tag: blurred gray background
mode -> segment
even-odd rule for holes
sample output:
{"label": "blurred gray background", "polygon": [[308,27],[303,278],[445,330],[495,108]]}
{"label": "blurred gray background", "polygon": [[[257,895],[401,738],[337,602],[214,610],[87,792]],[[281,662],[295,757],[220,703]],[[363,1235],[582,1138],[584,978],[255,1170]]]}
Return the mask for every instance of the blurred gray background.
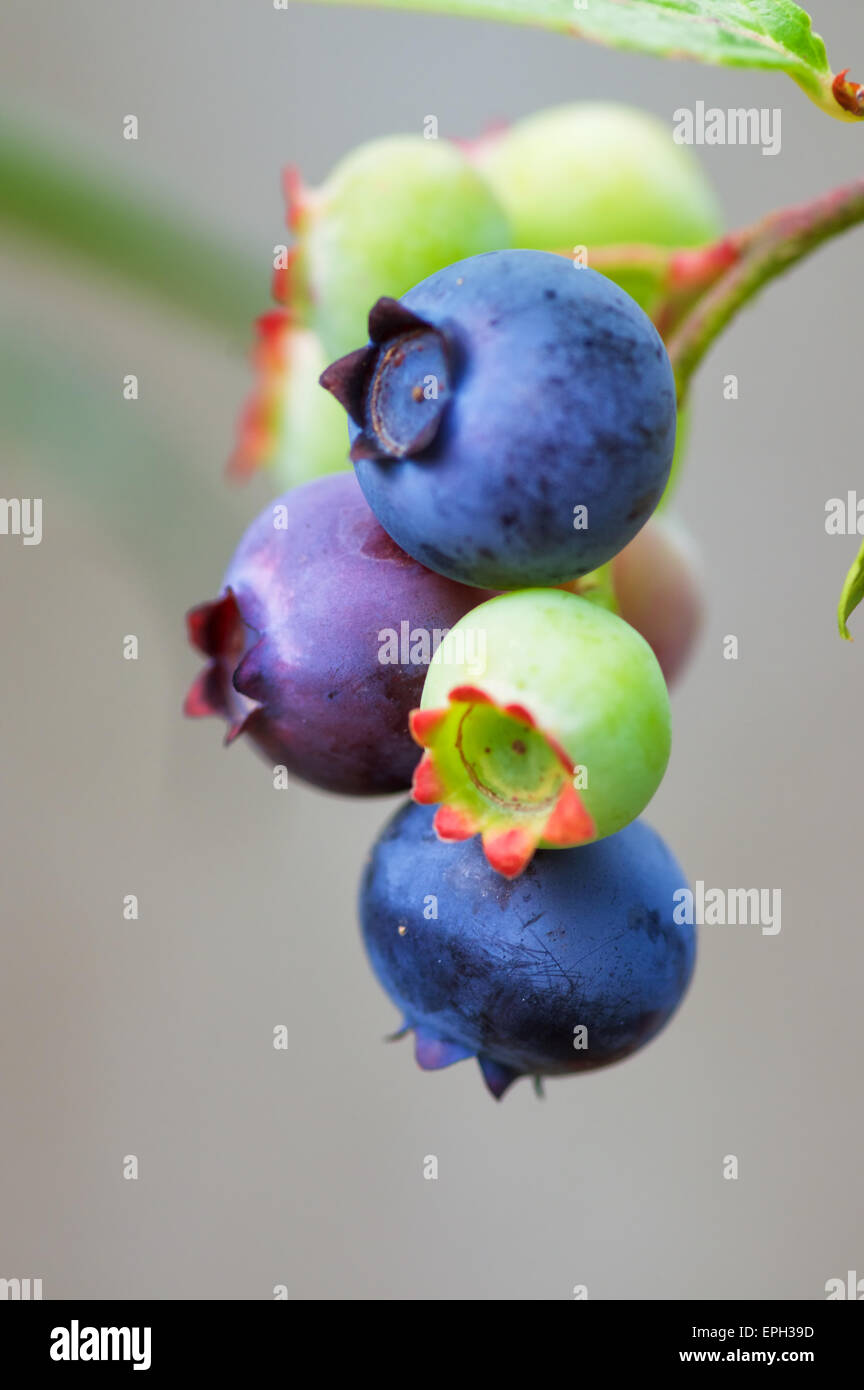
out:
{"label": "blurred gray background", "polygon": [[[0,537],[4,668],[0,748],[4,797],[0,1014],[2,1111],[0,1277],[41,1277],[48,1297],[270,1298],[279,1283],[296,1299],[569,1299],[578,1283],[594,1298],[819,1298],[828,1278],[864,1269],[861,1099],[863,617],[854,618],[855,645],[838,640],[833,609],[857,540],[825,535],[825,500],[863,485],[860,450],[864,229],[829,247],[762,296],[715,348],[697,380],[690,451],[677,508],[702,550],[710,613],[696,661],[674,696],[674,751],[667,779],[648,812],[694,881],[782,889],[782,933],[771,938],[750,927],[703,928],[697,977],[677,1021],[641,1055],[607,1072],[550,1084],[543,1104],[524,1081],[496,1106],[470,1063],[433,1075],[416,1069],[409,1044],[383,1045],[397,1017],[366,965],[355,921],[355,886],[367,848],[396,802],[343,802],[298,786],[277,794],[266,766],[240,744],[225,753],[216,722],[184,723],[179,705],[198,664],[184,641],[184,609],[214,593],[240,530],[275,490],[267,479],[228,489],[222,470],[249,375],[240,344],[201,330],[37,247],[0,241],[3,280],[0,391],[3,495],[44,497],[44,539],[39,547]],[[261,262],[261,309],[267,308],[271,246],[283,238],[279,169],[293,160],[316,182],[348,147],[384,131],[418,131],[433,112],[443,135],[475,135],[489,122],[574,98],[619,98],[670,117],[683,104],[782,107],[782,154],[726,146],[699,150],[731,227],[861,173],[864,130],[828,119],[786,78],[620,55],[539,32],[418,15],[295,6],[277,13],[267,0],[48,0],[36,7],[12,0],[0,52],[3,105],[141,186],[161,190]],[[834,64],[864,76],[864,20],[857,0],[816,0],[816,20]],[[142,122],[138,143],[121,140],[120,121],[132,111]],[[120,376],[136,371],[142,398],[123,404]],[[123,921],[122,897],[139,895],[140,920]],[[739,375],[740,400],[723,401],[725,373]],[[121,659],[126,633],[139,635],[140,660]],[[722,659],[724,635],[739,636],[740,660]],[[286,1024],[291,1047],[274,1051],[273,1026]],[[721,1176],[727,1154],[739,1157],[739,1181]],[[422,1178],[427,1154],[438,1156],[439,1181]],[[122,1177],[127,1154],[139,1157],[138,1181]]]}

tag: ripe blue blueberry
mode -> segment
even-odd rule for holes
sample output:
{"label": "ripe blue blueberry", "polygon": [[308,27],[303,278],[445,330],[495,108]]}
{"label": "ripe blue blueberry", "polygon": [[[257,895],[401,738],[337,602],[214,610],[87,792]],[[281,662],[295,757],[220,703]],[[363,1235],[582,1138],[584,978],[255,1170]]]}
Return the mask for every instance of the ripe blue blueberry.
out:
{"label": "ripe blue blueberry", "polygon": [[503,250],[463,260],[429,277],[399,300],[380,299],[369,314],[370,344],[330,365],[320,380],[348,410],[351,453],[363,493],[387,533],[419,562],[459,582],[498,589],[561,584],[597,568],[621,550],[647,520],[662,495],[675,449],[676,407],[671,365],[658,333],[637,304],[606,277],[545,251]]}
{"label": "ripe blue blueberry", "polygon": [[680,868],[658,835],[640,821],[601,842],[566,850],[539,851],[518,880],[507,880],[490,870],[477,839],[450,846],[437,839],[431,809],[410,802],[391,819],[374,847],[361,887],[360,914],[366,947],[377,977],[404,1018],[403,1031],[414,1030],[417,1062],[431,1070],[476,1055],[489,1090],[498,1098],[519,1075],[565,1075],[603,1066],[630,1055],[659,1032],[679,1005],[693,971],[695,948],[693,927],[675,923],[676,892],[687,887]]}

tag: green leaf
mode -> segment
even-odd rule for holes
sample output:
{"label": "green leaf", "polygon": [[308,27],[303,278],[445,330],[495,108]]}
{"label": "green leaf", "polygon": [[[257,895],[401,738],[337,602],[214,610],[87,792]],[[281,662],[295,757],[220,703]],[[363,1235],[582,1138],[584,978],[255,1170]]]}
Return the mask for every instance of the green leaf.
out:
{"label": "green leaf", "polygon": [[852,640],[848,627],[848,619],[864,598],[864,543],[849,570],[844,584],[838,609],[838,625],[841,637],[847,640]]}
{"label": "green leaf", "polygon": [[864,87],[833,76],[822,39],[812,31],[810,16],[791,0],[583,0],[522,0],[311,0],[315,3],[377,4],[389,8],[445,12],[468,17],[527,24],[554,30],[620,49],[736,67],[770,69],[787,73],[821,109],[840,119],[851,120],[864,118]]}

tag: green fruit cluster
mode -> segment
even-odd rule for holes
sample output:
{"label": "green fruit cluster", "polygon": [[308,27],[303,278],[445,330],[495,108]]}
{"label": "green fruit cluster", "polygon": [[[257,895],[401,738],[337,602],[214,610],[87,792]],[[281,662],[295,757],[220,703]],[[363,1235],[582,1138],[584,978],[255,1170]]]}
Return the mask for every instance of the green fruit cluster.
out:
{"label": "green fruit cluster", "polygon": [[[405,134],[365,143],[345,157],[318,188],[306,188],[293,171],[286,179],[289,224],[294,240],[277,262],[274,290],[282,307],[261,318],[255,356],[256,384],[242,417],[233,467],[240,472],[267,465],[286,486],[348,467],[343,418],[335,401],[316,385],[323,366],[365,339],[368,308],[381,296],[400,298],[408,289],[448,265],[483,252],[514,247],[587,254],[617,245],[695,246],[713,239],[721,229],[712,191],[690,150],[674,144],[662,122],[639,110],[611,103],[580,103],[548,109],[469,145]],[[660,289],[652,271],[611,267],[610,274],[650,315]]]}

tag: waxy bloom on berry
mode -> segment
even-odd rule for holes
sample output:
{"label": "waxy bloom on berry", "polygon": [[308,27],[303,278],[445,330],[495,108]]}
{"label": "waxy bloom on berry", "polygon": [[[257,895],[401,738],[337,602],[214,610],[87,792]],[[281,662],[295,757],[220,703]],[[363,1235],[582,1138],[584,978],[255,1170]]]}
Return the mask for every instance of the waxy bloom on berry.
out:
{"label": "waxy bloom on berry", "polygon": [[[220,597],[191,611],[188,618],[190,640],[209,660],[187,696],[186,711],[191,716],[217,715],[228,721],[227,743],[244,734],[271,763],[323,789],[350,794],[373,794],[406,790],[420,753],[408,729],[409,712],[419,701],[433,644],[484,595],[426,570],[401,551],[374,520],[352,475],[342,474],[309,482],[268,506],[246,532],[227,570]],[[392,634],[419,634],[419,639],[394,643]]]}
{"label": "waxy bloom on berry", "polygon": [[675,922],[675,904],[687,880],[657,833],[639,821],[600,843],[553,852],[541,850],[515,883],[491,873],[477,841],[445,846],[435,834],[430,809],[409,803],[387,823],[372,852],[360,892],[360,915],[366,948],[376,975],[402,1017],[401,1032],[413,1031],[417,1064],[430,1071],[476,1056],[488,1089],[498,1099],[519,1075],[565,1076],[601,1067],[631,1055],[660,1031],[679,1005],[692,975],[695,951],[694,927]]}
{"label": "waxy bloom on berry", "polygon": [[636,303],[610,280],[588,268],[576,269],[562,256],[531,250],[503,250],[461,261],[435,274],[397,300],[379,299],[369,315],[369,343],[328,366],[321,380],[346,408],[352,454],[363,493],[385,530],[421,563],[463,583],[498,589],[561,584],[598,568],[624,547],[648,519],[663,494],[673,456],[676,426],[675,390],[670,361],[657,331]]}

